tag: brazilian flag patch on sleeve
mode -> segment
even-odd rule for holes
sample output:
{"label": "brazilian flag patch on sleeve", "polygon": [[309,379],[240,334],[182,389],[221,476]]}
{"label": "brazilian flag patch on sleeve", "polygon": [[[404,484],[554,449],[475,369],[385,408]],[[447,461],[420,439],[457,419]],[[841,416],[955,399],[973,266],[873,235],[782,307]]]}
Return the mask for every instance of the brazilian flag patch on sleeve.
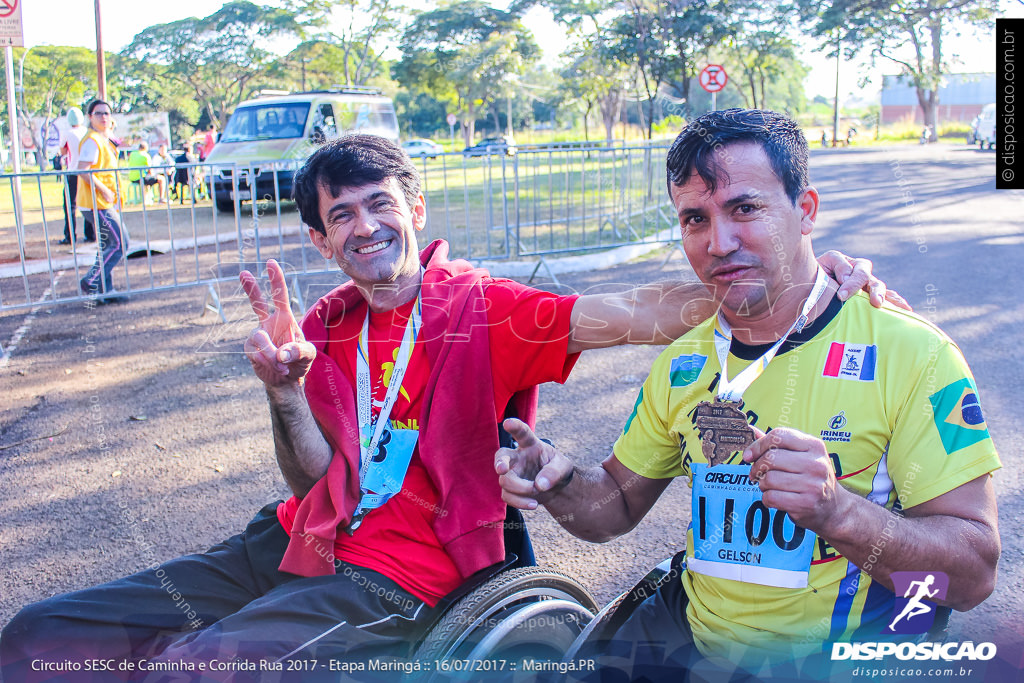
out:
{"label": "brazilian flag patch on sleeve", "polygon": [[946,386],[929,397],[933,413],[933,419],[946,452],[951,453],[988,438],[989,434],[979,401],[975,384],[968,378],[963,378]]}
{"label": "brazilian flag patch on sleeve", "polygon": [[670,387],[684,387],[689,385],[697,380],[707,361],[707,356],[699,354],[688,354],[679,356],[671,361],[670,370]]}

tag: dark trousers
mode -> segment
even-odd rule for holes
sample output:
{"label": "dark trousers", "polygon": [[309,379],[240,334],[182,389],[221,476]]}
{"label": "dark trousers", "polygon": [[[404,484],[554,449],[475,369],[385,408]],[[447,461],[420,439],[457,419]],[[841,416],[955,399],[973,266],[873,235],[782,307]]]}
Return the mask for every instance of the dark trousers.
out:
{"label": "dark trousers", "polygon": [[77,179],[77,175],[72,174],[64,175],[64,181],[65,189],[63,206],[64,210],[64,240],[69,241],[74,241],[76,232],[77,188],[78,184]]}
{"label": "dark trousers", "polygon": [[[76,220],[78,185],[78,176],[74,174],[64,175],[65,189],[63,208],[64,208],[64,239],[68,241],[75,241],[75,236],[77,229]],[[83,214],[83,229],[85,241],[96,241],[96,236],[94,225],[90,214]]]}
{"label": "dark trousers", "polygon": [[[276,519],[276,502],[260,511],[243,532],[201,554],[183,557],[104,585],[59,596],[27,606],[7,626],[0,637],[0,660],[4,681],[209,680],[253,681],[343,679],[330,661],[380,660],[407,654],[409,633],[417,629],[430,611],[424,603],[381,574],[343,563],[336,563],[336,575],[306,578],[277,571],[289,538]],[[132,668],[130,672],[91,674],[81,670],[70,673],[43,672],[46,663],[83,662],[112,659],[114,668]],[[225,662],[234,667],[226,670],[211,669]]]}
{"label": "dark trousers", "polygon": [[99,294],[113,291],[112,272],[122,259],[128,246],[127,233],[122,229],[120,214],[116,209],[97,209],[94,215],[91,208],[82,213],[87,214],[90,222],[94,216],[99,223],[99,249],[95,262],[86,275],[80,282],[82,292],[86,294]]}

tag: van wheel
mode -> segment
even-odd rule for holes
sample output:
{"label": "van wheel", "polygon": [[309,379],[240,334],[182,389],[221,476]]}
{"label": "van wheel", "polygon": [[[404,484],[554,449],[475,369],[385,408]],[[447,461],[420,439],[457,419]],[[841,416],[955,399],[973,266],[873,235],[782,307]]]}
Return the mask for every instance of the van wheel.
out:
{"label": "van wheel", "polygon": [[217,211],[224,213],[234,213],[234,204],[233,200],[229,199],[224,199],[218,198],[215,200]]}

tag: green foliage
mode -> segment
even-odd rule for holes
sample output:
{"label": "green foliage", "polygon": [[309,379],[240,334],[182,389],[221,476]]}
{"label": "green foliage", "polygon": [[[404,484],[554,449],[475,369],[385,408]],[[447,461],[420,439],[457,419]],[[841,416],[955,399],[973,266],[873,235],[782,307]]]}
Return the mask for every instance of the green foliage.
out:
{"label": "green foliage", "polygon": [[[541,133],[552,138],[569,136],[611,139],[622,136],[621,120],[627,108],[631,134],[673,135],[685,118],[709,109],[712,98],[693,82],[705,62],[725,63],[731,83],[717,95],[717,106],[764,106],[797,114],[805,108],[802,82],[806,73],[789,38],[798,8],[820,31],[840,25],[850,40],[896,31],[892,12],[956,4],[945,0],[901,0],[887,9],[840,0],[819,4],[804,0],[773,4],[747,0],[513,0],[507,12],[478,0],[449,0],[418,14],[392,0],[278,0],[273,7],[235,0],[206,16],[152,26],[139,33],[123,53],[107,57],[108,98],[117,112],[168,111],[175,143],[210,121],[225,122],[237,103],[260,89],[313,90],[344,84],[378,86],[393,97],[404,134],[448,139],[447,112],[459,113],[464,143],[473,140],[475,129],[505,131],[509,97],[516,136],[533,122],[577,125],[576,131]],[[25,115],[61,115],[69,105],[83,105],[95,94],[95,57],[85,48],[36,47],[25,60]],[[548,8],[572,38],[560,69],[536,68],[540,50],[521,17],[536,4]],[[993,0],[957,0],[969,21],[984,21]],[[396,44],[402,54],[393,65],[383,60],[382,50]],[[282,57],[271,49],[290,38],[295,47]],[[832,117],[828,100],[813,110],[816,117]]]}
{"label": "green foliage", "polygon": [[497,97],[504,95],[510,78],[524,73],[526,67],[539,57],[539,47],[516,15],[490,7],[477,0],[460,0],[416,17],[403,36],[401,46],[403,57],[392,69],[393,77],[411,92],[426,92],[442,102],[454,104],[460,112],[466,144],[472,141],[477,114]]}
{"label": "green foliage", "polygon": [[265,45],[272,38],[290,34],[299,34],[302,30],[293,13],[282,9],[258,6],[245,0],[236,0],[226,4],[214,13],[202,19],[192,18],[151,26],[137,35],[122,54],[142,78],[158,81],[176,81],[186,84],[193,91],[195,99],[211,118],[220,120],[222,126],[234,106],[261,85],[272,81],[277,60]]}
{"label": "green foliage", "polygon": [[677,115],[669,115],[653,125],[653,133],[659,137],[676,136],[679,132],[686,124],[684,117]]}
{"label": "green foliage", "polygon": [[[96,94],[94,89],[96,62],[94,52],[86,48],[72,47],[38,46],[27,50],[15,48],[13,54],[18,84],[23,74],[24,91],[16,94],[16,108],[19,129],[31,131],[37,151],[37,162],[42,170],[47,163],[42,154],[45,145],[45,136],[50,122],[64,114],[69,107],[80,106]],[[43,117],[43,125],[37,128],[32,122],[33,117]],[[6,119],[6,97],[3,103],[4,122]]]}
{"label": "green foliage", "polygon": [[404,137],[441,137],[442,131],[444,137],[448,137],[448,125],[446,121],[447,110],[444,104],[428,94],[421,92],[413,94],[405,89],[396,95],[395,100],[396,115],[401,122]]}
{"label": "green foliage", "polygon": [[596,105],[605,129],[605,138],[610,141],[613,136],[612,128],[619,117],[625,98],[629,80],[629,64],[620,60],[612,51],[606,49],[602,41],[595,37],[584,41],[564,56],[571,60],[562,72],[564,100],[578,105],[584,115],[584,137],[589,140],[589,115]]}
{"label": "green foliage", "polygon": [[[366,85],[383,75],[384,67],[382,44],[396,37],[400,26],[399,18],[407,15],[408,9],[392,0],[303,0],[289,4],[306,35],[312,34],[312,38],[300,44],[286,59],[293,76],[301,77],[301,66],[306,63],[307,78],[311,78],[309,71],[317,72],[312,81],[321,85],[306,85],[309,89],[334,85]],[[325,27],[332,16],[336,20],[334,24],[342,27],[339,32],[313,31]]]}

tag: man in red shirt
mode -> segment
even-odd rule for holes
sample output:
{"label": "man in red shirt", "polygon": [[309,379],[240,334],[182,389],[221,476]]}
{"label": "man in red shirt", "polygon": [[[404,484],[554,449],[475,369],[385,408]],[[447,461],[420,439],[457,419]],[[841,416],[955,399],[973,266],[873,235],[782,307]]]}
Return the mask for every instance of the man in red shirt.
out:
{"label": "man in red shirt", "polygon": [[[547,294],[447,258],[447,244],[439,240],[419,251],[415,235],[427,222],[417,170],[397,145],[377,136],[353,135],[329,143],[314,153],[296,176],[294,195],[311,240],[325,258],[335,260],[350,280],[319,300],[298,324],[290,309],[283,271],[273,260],[267,263],[272,302],[265,301],[253,275],[244,271],[240,278],[261,324],[245,341],[245,350],[268,395],[278,463],[294,497],[265,507],[241,534],[202,554],[180,558],[109,584],[30,605],[6,628],[0,643],[5,680],[31,680],[30,660],[111,658],[196,667],[227,659],[283,668],[293,662],[317,662],[302,678],[328,673],[330,660],[352,661],[408,653],[409,634],[430,616],[431,607],[473,573],[504,558],[502,531],[506,509],[493,467],[500,420],[513,413],[532,426],[539,382],[564,381],[581,350],[624,343],[667,343],[714,312],[700,282],[582,297]],[[253,671],[235,670],[233,681],[261,675],[259,665]],[[847,286],[851,292],[869,279],[863,271]]]}

